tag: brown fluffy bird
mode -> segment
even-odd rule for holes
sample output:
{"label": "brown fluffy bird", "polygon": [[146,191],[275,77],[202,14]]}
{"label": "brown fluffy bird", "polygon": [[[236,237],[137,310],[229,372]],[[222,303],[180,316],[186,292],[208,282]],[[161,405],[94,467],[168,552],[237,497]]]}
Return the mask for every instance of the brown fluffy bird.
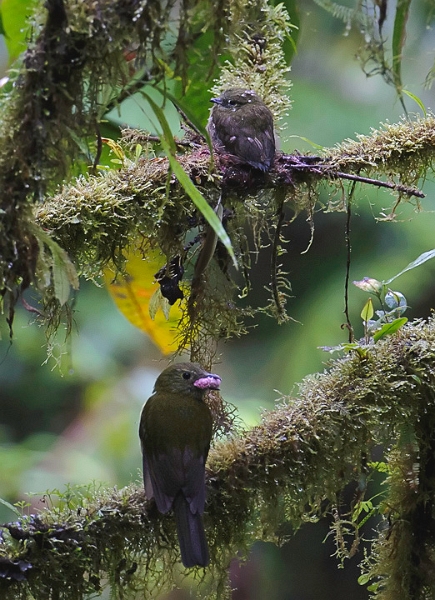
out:
{"label": "brown fluffy bird", "polygon": [[142,449],[145,492],[149,499],[154,497],[158,510],[162,513],[167,513],[172,507],[175,513],[178,537],[182,560],[185,567],[201,566],[205,567],[209,562],[209,554],[202,521],[205,503],[205,465],[212,435],[212,417],[209,409],[204,400],[205,392],[210,389],[218,389],[221,381],[219,376],[205,371],[198,365],[191,363],[178,363],[170,366],[161,373],[156,381],[153,394],[144,405],[141,416],[139,432]]}
{"label": "brown fluffy bird", "polygon": [[207,127],[214,149],[218,152],[225,152],[239,158],[242,163],[246,163],[257,169],[264,171],[269,171],[274,161],[276,145],[275,140],[273,115],[269,109],[254,91],[237,88],[233,88],[223,92],[221,96],[210,100],[216,105],[212,109]]}

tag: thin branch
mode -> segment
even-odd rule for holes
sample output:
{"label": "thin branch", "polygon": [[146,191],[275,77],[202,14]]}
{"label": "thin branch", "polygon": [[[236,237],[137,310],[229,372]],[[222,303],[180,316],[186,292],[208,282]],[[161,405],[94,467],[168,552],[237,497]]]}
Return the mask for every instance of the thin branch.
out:
{"label": "thin branch", "polygon": [[339,171],[329,173],[330,178],[335,178],[344,179],[356,182],[364,183],[397,191],[409,196],[414,196],[420,198],[424,198],[425,194],[420,190],[413,187],[397,184],[391,182],[387,182],[376,179],[341,172]]}

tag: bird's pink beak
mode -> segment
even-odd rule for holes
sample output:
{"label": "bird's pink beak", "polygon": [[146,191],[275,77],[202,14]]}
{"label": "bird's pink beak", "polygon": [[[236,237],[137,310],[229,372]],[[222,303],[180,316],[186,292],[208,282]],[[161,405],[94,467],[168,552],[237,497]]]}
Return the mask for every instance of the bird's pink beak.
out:
{"label": "bird's pink beak", "polygon": [[217,375],[213,374],[208,374],[206,377],[202,377],[196,380],[193,385],[198,388],[203,389],[213,389],[218,390],[221,382],[221,378]]}

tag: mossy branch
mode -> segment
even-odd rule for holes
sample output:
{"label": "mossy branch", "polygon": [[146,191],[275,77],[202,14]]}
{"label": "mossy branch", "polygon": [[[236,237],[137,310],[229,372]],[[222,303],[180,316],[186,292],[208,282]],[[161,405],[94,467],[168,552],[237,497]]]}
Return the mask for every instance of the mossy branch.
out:
{"label": "mossy branch", "polygon": [[[168,224],[174,216],[178,225],[188,213],[193,213],[194,207],[173,176],[170,180],[170,194],[167,198],[166,187],[169,167],[167,159],[150,159],[142,157],[135,162],[129,160],[120,170],[80,179],[72,185],[66,185],[61,192],[36,209],[36,218],[41,227],[52,232],[54,237],[78,264],[81,272],[92,275],[112,260],[114,249],[121,250],[130,244],[134,231],[145,236],[155,229],[156,217]],[[180,163],[205,196],[212,202],[219,196],[222,183],[234,188],[241,197],[257,194],[262,190],[285,190],[287,203],[297,211],[310,209],[313,202],[313,188],[321,182],[339,177],[338,173],[373,176],[395,175],[402,186],[408,186],[408,195],[422,195],[413,187],[433,163],[435,156],[435,116],[389,125],[369,136],[359,136],[357,141],[347,141],[330,150],[325,149],[320,160],[315,163],[305,162],[303,156],[280,154],[270,177],[258,177],[231,162],[231,157],[217,157],[218,172],[214,175],[210,172],[210,157],[206,145],[178,157]],[[134,140],[133,132],[127,132],[130,143]],[[237,188],[235,182],[241,180],[242,184]]]}
{"label": "mossy branch", "polygon": [[[433,558],[435,550],[433,501],[435,489],[432,433],[435,417],[435,318],[407,325],[394,336],[334,361],[327,372],[306,378],[301,386],[298,398],[283,398],[276,410],[264,414],[260,425],[247,432],[217,443],[208,462],[208,498],[205,521],[211,556],[211,568],[194,572],[195,586],[207,597],[224,597],[228,563],[236,553],[244,553],[256,539],[280,541],[279,529],[283,523],[290,522],[294,528],[325,513],[347,483],[367,475],[367,459],[373,446],[379,443],[392,448],[388,492],[383,504],[385,508],[383,533],[376,542],[369,573],[378,582],[377,599],[388,600],[394,598],[422,600],[429,589],[433,591]],[[4,528],[0,562],[0,572],[9,575],[9,581],[3,579],[0,589],[5,600],[34,597],[67,600],[84,598],[87,593],[98,591],[107,578],[117,598],[127,596],[127,589],[141,590],[147,597],[178,584],[186,576],[180,566],[173,518],[159,514],[151,503],[146,503],[141,490],[131,487],[127,489],[83,494],[62,500],[63,507],[44,510],[36,517],[25,517]]]}
{"label": "mossy branch", "polygon": [[[431,115],[423,119],[384,126],[381,130],[325,151],[321,157],[279,154],[270,173],[265,175],[239,163],[230,155],[216,155],[213,170],[208,147],[197,137],[192,140],[192,148],[178,156],[178,162],[213,208],[221,197],[225,210],[223,223],[227,230],[248,290],[250,260],[245,225],[250,224],[258,249],[262,246],[261,235],[264,231],[274,243],[274,250],[277,255],[276,230],[279,218],[303,211],[312,217],[320,188],[326,184],[336,186],[346,179],[390,188],[397,198],[388,218],[392,219],[398,203],[415,195],[418,207],[422,192],[414,187],[433,162],[435,143],[435,117]],[[192,229],[203,228],[201,217],[187,193],[171,172],[166,158],[156,158],[143,133],[130,130],[124,132],[124,162],[119,170],[79,179],[72,185],[66,185],[60,193],[37,208],[36,220],[69,254],[81,274],[96,279],[109,263],[122,272],[125,250],[143,239],[144,247],[159,248],[162,253],[162,267],[182,255],[184,268],[189,267],[196,248],[189,254],[185,252],[186,237]],[[233,297],[236,284],[224,251],[201,280],[201,293],[195,295],[195,315],[189,309],[180,327],[179,349],[191,348],[191,358],[207,365],[215,343],[223,337],[237,336],[244,331],[244,317],[258,309],[240,309]],[[289,286],[276,255],[271,276],[271,300],[264,310],[281,321],[289,319],[284,309]],[[373,179],[373,175],[380,177],[387,175],[387,180]],[[50,313],[56,316],[60,312],[54,307]]]}

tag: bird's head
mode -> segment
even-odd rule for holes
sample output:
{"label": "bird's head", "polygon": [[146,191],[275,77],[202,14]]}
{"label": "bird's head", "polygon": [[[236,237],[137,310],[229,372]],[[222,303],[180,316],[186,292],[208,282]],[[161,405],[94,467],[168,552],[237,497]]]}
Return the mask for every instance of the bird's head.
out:
{"label": "bird's head", "polygon": [[232,88],[225,91],[218,97],[211,99],[211,102],[224,109],[228,110],[235,111],[246,105],[264,104],[257,94],[252,90],[245,90],[242,88]]}
{"label": "bird's head", "polygon": [[155,392],[160,393],[168,393],[189,394],[200,398],[206,390],[213,389],[218,390],[222,379],[216,374],[209,373],[202,369],[199,365],[192,363],[176,363],[166,368],[158,377],[155,384]]}

